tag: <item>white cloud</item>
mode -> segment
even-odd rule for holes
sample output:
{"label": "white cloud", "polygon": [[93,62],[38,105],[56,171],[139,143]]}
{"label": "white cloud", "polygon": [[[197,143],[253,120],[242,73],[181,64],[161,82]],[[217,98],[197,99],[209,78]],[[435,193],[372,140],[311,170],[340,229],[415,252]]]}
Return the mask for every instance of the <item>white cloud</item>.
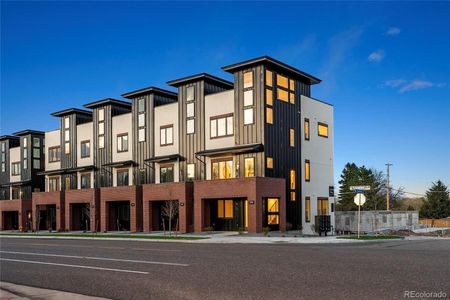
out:
{"label": "white cloud", "polygon": [[393,36],[395,36],[399,34],[400,34],[401,31],[400,28],[396,27],[391,27],[387,30],[386,35]]}
{"label": "white cloud", "polygon": [[446,86],[446,83],[434,83],[430,81],[420,80],[417,79],[408,81],[403,79],[396,79],[392,80],[389,80],[384,82],[384,86],[390,87],[393,88],[398,88],[398,91],[401,93],[422,89],[434,87],[441,88]]}
{"label": "white cloud", "polygon": [[371,55],[368,56],[368,60],[372,62],[379,62],[384,59],[385,55],[385,54],[384,50],[380,49],[376,51],[369,54]]}

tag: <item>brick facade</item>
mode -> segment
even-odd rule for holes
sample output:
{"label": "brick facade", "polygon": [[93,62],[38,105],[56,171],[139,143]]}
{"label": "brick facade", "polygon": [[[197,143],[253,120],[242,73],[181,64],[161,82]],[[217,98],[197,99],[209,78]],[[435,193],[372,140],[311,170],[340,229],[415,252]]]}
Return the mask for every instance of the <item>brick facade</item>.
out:
{"label": "brick facade", "polygon": [[4,200],[0,201],[0,230],[12,229],[7,227],[9,225],[4,223],[8,222],[7,221],[4,214],[7,212],[18,212],[18,224],[19,228],[21,227],[25,230],[28,220],[27,213],[32,210],[32,200],[22,200],[16,199],[18,200]]}
{"label": "brick facade", "polygon": [[83,189],[79,190],[70,190],[65,192],[65,228],[68,230],[80,230],[73,223],[73,212],[72,210],[73,204],[90,204],[90,225],[91,231],[97,232],[100,228],[100,219],[99,221],[100,204],[99,200],[100,196],[100,189]]}
{"label": "brick facade", "polygon": [[51,205],[56,205],[56,228],[51,228],[62,232],[65,228],[65,191],[52,191],[50,192],[33,192],[32,196],[33,228],[35,230],[37,230],[37,219],[36,221],[37,214],[37,210],[44,210],[42,206]]}
{"label": "brick facade", "polygon": [[142,186],[143,191],[143,231],[153,231],[152,205],[154,202],[168,200],[179,201],[179,229],[181,233],[184,233],[193,231],[192,223],[193,219],[193,183],[189,182],[181,182],[177,183],[146,184]]}

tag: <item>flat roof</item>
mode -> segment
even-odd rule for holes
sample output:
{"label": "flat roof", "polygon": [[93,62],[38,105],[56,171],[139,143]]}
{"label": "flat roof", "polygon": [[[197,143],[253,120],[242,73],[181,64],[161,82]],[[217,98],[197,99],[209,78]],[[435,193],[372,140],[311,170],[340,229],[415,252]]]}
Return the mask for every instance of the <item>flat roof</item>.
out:
{"label": "flat roof", "polygon": [[56,117],[60,117],[72,114],[78,114],[88,116],[92,116],[92,112],[90,111],[74,108],[70,108],[68,109],[67,109],[51,113],[51,115]]}
{"label": "flat roof", "polygon": [[21,139],[17,136],[9,135],[4,135],[0,136],[0,141],[5,140],[17,140]]}
{"label": "flat roof", "polygon": [[207,73],[201,73],[199,74],[193,75],[173,80],[166,82],[170,86],[177,87],[181,85],[196,81],[203,80],[214,84],[218,86],[223,87],[228,89],[232,89],[234,87],[233,83],[224,79],[211,75]]}
{"label": "flat roof", "polygon": [[177,99],[178,97],[177,93],[163,89],[157,87],[151,86],[149,87],[148,87],[129,92],[122,94],[122,97],[127,98],[132,98],[147,94],[156,94],[170,98]]}
{"label": "flat roof", "polygon": [[99,106],[110,105],[112,105],[127,108],[131,109],[131,103],[129,102],[124,101],[111,98],[108,98],[104,99],[96,101],[83,105],[84,107],[89,108],[95,108]]}
{"label": "flat roof", "polygon": [[222,67],[223,70],[232,73],[255,65],[262,64],[266,65],[276,70],[281,71],[286,74],[311,84],[311,85],[320,83],[321,81],[320,79],[304,72],[300,70],[268,56],[263,56],[256,58],[237,63]]}
{"label": "flat roof", "polygon": [[46,133],[42,131],[40,131],[27,129],[25,130],[24,130],[13,133],[13,135],[20,136],[31,134],[43,135]]}

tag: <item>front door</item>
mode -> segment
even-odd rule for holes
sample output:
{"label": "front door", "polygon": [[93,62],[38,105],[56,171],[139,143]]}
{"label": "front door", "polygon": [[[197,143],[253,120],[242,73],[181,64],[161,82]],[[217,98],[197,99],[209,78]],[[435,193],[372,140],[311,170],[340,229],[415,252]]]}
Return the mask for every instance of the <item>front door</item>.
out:
{"label": "front door", "polygon": [[219,231],[232,231],[245,230],[245,209],[244,200],[240,199],[221,199],[219,200],[213,200],[211,204],[211,223],[214,230]]}

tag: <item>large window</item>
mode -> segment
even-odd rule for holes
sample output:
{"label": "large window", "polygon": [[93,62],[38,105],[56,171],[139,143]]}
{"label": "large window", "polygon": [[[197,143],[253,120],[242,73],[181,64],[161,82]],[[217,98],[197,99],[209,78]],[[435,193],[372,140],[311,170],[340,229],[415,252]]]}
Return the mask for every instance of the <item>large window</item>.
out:
{"label": "large window", "polygon": [[288,78],[288,77],[278,74],[276,75],[277,89],[277,99],[278,99],[284,102],[290,102],[291,104],[295,104],[295,84],[294,80]]}
{"label": "large window", "polygon": [[101,149],[105,147],[105,123],[105,109],[101,108],[102,109],[98,109],[98,147]]}
{"label": "large window", "polygon": [[12,176],[16,176],[21,175],[21,173],[20,162],[15,162],[11,164],[11,172]]}
{"label": "large window", "polygon": [[186,107],[186,119],[187,117],[186,124],[186,132],[187,134],[191,134],[195,133],[195,86],[188,86],[186,90],[186,102],[187,100]]}
{"label": "large window", "polygon": [[244,125],[249,125],[254,123],[254,111],[253,104],[254,106],[253,91],[253,71],[250,71],[243,74],[244,84],[243,89],[244,87],[244,102],[243,100],[244,108]]}
{"label": "large window", "polygon": [[305,160],[305,181],[309,182],[310,180],[310,160]]}
{"label": "large window", "polygon": [[90,157],[90,141],[82,141],[81,144],[81,158],[85,158]]}
{"label": "large window", "polygon": [[222,179],[227,179],[232,178],[233,166],[233,160],[230,158],[226,158],[224,159],[216,160],[212,161],[212,169],[211,176],[213,180]]}
{"label": "large window", "polygon": [[146,139],[145,135],[146,131],[145,124],[146,109],[145,100],[144,98],[140,98],[137,100],[138,106],[138,142],[144,142]]}
{"label": "large window", "polygon": [[268,225],[278,225],[279,223],[279,199],[277,198],[268,198],[267,201],[267,217]]}
{"label": "large window", "polygon": [[232,136],[233,134],[234,129],[233,124],[233,114],[228,114],[226,115],[210,117],[210,137],[213,138]]}
{"label": "large window", "polygon": [[91,174],[89,173],[84,173],[80,175],[81,179],[81,189],[87,189],[91,187]]}
{"label": "large window", "polygon": [[328,215],[328,208],[329,204],[328,202],[328,198],[318,198],[317,208],[318,214],[319,215]]}
{"label": "large window", "polygon": [[59,186],[60,181],[59,177],[49,177],[48,182],[48,190],[51,191],[59,191],[60,189],[60,184]]}
{"label": "large window", "polygon": [[117,170],[117,186],[128,186],[129,184],[129,170],[127,169],[123,169],[121,170]]}
{"label": "large window", "polygon": [[128,150],[128,133],[124,133],[122,134],[118,134],[117,137],[117,152],[127,152]]}
{"label": "large window", "polygon": [[304,139],[309,141],[310,139],[310,122],[308,118],[305,118],[304,121]]}
{"label": "large window", "polygon": [[310,222],[311,218],[310,199],[310,197],[305,197],[305,222]]}
{"label": "large window", "polygon": [[218,200],[217,203],[218,218],[233,218],[233,200]]}
{"label": "large window", "polygon": [[292,128],[290,128],[289,133],[290,143],[290,147],[295,147],[295,130]]}
{"label": "large window", "polygon": [[328,125],[324,123],[320,123],[319,121],[318,126],[318,134],[319,136],[328,138]]}
{"label": "large window", "polygon": [[160,167],[160,183],[173,182],[174,180],[174,166],[172,165],[164,165]]}
{"label": "large window", "polygon": [[166,125],[160,127],[160,145],[162,146],[173,145],[173,125]]}
{"label": "large window", "polygon": [[245,172],[244,176],[247,177],[253,177],[255,176],[254,169],[254,163],[255,159],[253,158],[245,158],[244,161],[245,168]]}
{"label": "large window", "polygon": [[191,181],[195,179],[195,164],[187,164],[187,181]]}

